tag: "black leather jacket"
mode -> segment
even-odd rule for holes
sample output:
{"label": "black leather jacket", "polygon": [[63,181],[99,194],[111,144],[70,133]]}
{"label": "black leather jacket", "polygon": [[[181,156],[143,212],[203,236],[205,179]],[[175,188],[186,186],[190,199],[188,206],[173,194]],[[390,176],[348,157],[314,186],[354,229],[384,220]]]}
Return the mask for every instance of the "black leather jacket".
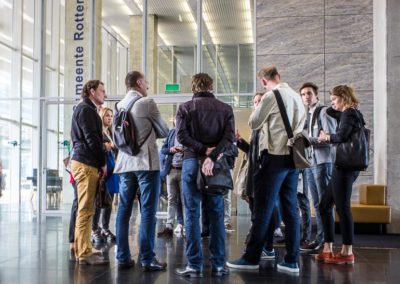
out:
{"label": "black leather jacket", "polygon": [[220,101],[211,93],[195,93],[192,100],[180,105],[176,116],[177,126],[177,139],[184,147],[184,159],[193,158],[200,158],[204,157],[208,147],[216,147],[209,156],[214,162],[219,154],[232,145],[235,141],[234,132],[234,117],[232,107]]}
{"label": "black leather jacket", "polygon": [[98,115],[96,107],[90,99],[86,98],[78,104],[74,110],[72,117],[71,135],[73,146],[73,154],[72,159],[90,166],[101,168],[106,164],[106,153],[103,144],[102,124],[100,116]]}

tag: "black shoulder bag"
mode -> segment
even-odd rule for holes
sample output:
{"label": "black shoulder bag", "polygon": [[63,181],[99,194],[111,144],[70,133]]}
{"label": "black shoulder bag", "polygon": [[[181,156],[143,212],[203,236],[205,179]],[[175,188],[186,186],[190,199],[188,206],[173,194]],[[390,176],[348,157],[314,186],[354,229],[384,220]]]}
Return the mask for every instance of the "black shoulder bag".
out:
{"label": "black shoulder bag", "polygon": [[359,111],[355,110],[359,119],[360,123],[360,128],[354,128],[352,132],[348,141],[337,144],[335,165],[339,168],[344,169],[356,171],[364,171],[368,168],[369,160],[369,152],[370,130],[365,127],[362,117],[360,117]]}

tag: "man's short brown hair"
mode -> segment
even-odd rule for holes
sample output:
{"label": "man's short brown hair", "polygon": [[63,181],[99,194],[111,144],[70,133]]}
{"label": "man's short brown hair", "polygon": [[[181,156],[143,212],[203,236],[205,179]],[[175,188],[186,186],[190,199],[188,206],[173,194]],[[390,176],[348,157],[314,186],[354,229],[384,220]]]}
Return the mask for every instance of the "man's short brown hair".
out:
{"label": "man's short brown hair", "polygon": [[125,80],[125,85],[127,89],[132,89],[130,88],[138,87],[137,81],[140,79],[144,78],[144,76],[141,72],[137,71],[131,71],[127,73]]}
{"label": "man's short brown hair", "polygon": [[207,92],[212,90],[213,84],[213,79],[206,73],[198,73],[192,77],[192,90],[194,93],[203,92]]}
{"label": "man's short brown hair", "polygon": [[272,66],[267,66],[260,69],[258,73],[258,77],[261,79],[264,78],[268,80],[272,80],[275,79],[276,76],[280,76],[280,74],[278,72],[276,67],[271,65]]}
{"label": "man's short brown hair", "polygon": [[311,82],[307,82],[305,83],[300,87],[299,91],[301,94],[301,90],[305,88],[312,88],[314,92],[315,95],[318,95],[318,86]]}

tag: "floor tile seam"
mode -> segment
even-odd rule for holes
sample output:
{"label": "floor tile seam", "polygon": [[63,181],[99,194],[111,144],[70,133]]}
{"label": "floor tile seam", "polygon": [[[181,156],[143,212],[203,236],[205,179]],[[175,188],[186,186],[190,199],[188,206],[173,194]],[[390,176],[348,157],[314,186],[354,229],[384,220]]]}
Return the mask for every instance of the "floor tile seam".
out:
{"label": "floor tile seam", "polygon": [[383,268],[382,270],[377,268],[376,267],[373,262],[372,264],[366,257],[361,254],[357,252],[353,253],[359,258],[360,258],[369,266],[367,267],[371,267],[375,272],[384,273],[385,271]]}

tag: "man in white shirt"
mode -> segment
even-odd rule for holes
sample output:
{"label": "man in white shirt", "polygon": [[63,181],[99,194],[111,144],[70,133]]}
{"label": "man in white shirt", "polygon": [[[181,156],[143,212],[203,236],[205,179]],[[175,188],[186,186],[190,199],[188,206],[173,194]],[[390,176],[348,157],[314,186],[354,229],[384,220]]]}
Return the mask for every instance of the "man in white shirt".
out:
{"label": "man in white shirt", "polygon": [[260,129],[259,146],[259,153],[260,165],[254,174],[254,201],[253,224],[251,235],[245,251],[241,258],[227,262],[227,267],[242,269],[259,269],[259,262],[276,201],[280,196],[283,215],[283,220],[286,226],[286,254],[283,261],[278,264],[278,269],[298,274],[299,268],[298,264],[300,233],[299,217],[297,209],[297,187],[299,172],[294,165],[292,152],[288,144],[288,137],[274,92],[278,91],[281,95],[294,136],[303,130],[306,115],[304,106],[299,95],[285,83],[281,82],[280,76],[275,66],[268,66],[259,71],[260,82],[267,91],[260,103],[250,117],[249,122],[250,127],[254,130]]}

